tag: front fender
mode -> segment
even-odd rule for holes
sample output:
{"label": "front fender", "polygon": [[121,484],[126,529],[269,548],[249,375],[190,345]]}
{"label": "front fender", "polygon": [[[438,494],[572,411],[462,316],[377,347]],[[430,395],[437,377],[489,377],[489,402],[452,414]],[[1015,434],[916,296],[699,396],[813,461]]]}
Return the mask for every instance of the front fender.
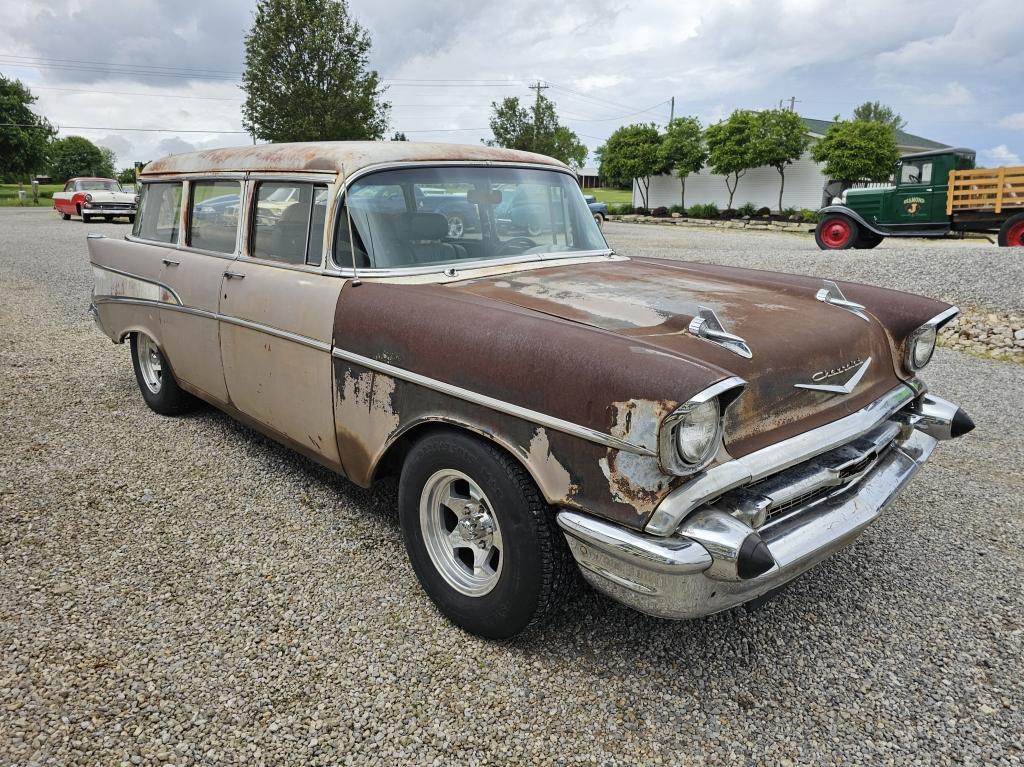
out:
{"label": "front fender", "polygon": [[819,212],[820,215],[837,214],[843,215],[853,220],[861,227],[879,236],[888,236],[889,232],[869,222],[858,213],[852,209],[844,205],[833,205],[822,208]]}

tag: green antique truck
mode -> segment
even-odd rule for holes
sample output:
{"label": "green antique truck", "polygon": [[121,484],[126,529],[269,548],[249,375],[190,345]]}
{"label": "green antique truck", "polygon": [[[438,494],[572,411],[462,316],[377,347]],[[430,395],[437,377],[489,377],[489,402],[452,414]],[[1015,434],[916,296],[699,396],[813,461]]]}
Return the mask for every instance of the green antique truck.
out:
{"label": "green antique truck", "polygon": [[1024,246],[1024,167],[975,168],[975,151],[963,148],[947,148],[905,155],[897,163],[894,176],[895,185],[873,188],[849,189],[820,211],[820,219],[815,231],[816,242],[821,249],[874,248],[886,237],[915,237],[938,238],[965,232],[997,233],[999,246]]}

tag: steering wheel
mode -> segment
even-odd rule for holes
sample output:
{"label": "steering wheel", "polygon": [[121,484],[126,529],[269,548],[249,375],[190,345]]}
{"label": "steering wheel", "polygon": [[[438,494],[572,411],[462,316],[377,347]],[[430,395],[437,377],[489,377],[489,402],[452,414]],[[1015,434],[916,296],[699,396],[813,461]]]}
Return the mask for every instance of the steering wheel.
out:
{"label": "steering wheel", "polygon": [[500,251],[500,255],[504,255],[508,253],[514,254],[521,253],[531,248],[536,247],[536,243],[528,237],[513,237],[504,243]]}

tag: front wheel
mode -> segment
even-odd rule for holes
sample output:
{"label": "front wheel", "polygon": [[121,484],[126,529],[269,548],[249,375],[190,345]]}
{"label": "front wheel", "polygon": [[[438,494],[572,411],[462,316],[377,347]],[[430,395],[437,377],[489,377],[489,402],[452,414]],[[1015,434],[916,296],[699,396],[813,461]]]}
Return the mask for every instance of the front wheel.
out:
{"label": "front wheel", "polygon": [[594,216],[595,223],[597,224],[598,228],[602,228],[605,219],[603,215],[599,213],[595,213]]}
{"label": "front wheel", "polygon": [[834,214],[827,216],[818,223],[815,232],[815,240],[821,250],[839,250],[852,248],[859,235],[859,228],[853,220],[843,215]]}
{"label": "front wheel", "polygon": [[404,463],[399,486],[399,513],[404,540],[414,571],[427,594],[446,617],[469,632],[491,639],[508,639],[545,618],[568,592],[575,578],[573,560],[550,507],[544,501],[530,477],[515,460],[492,445],[465,434],[447,432],[430,435],[415,444]]}
{"label": "front wheel", "polygon": [[999,246],[1004,247],[1015,247],[1024,246],[1024,212],[1008,218],[1002,225],[999,232],[997,241]]}
{"label": "front wheel", "polygon": [[163,415],[177,415],[193,409],[197,402],[192,396],[180,388],[161,351],[153,339],[141,332],[131,333],[130,345],[134,370],[139,388],[145,402],[152,410]]}

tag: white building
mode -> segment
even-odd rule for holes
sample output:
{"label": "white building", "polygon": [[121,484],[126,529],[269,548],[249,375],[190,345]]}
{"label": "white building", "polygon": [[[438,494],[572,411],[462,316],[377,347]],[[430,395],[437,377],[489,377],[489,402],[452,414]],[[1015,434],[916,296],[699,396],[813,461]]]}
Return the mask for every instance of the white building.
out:
{"label": "white building", "polygon": [[[818,209],[823,205],[823,188],[829,180],[822,173],[823,165],[815,163],[806,152],[800,159],[786,167],[783,208]],[[733,207],[737,208],[749,202],[758,208],[767,207],[773,210],[777,209],[780,176],[772,166],[749,169],[740,179],[733,200]],[[729,196],[724,177],[711,173],[707,167],[698,173],[689,175],[686,180],[685,203],[687,207],[697,204],[715,203],[720,209],[728,208]],[[650,178],[649,207],[681,205],[681,181],[676,175],[661,175]],[[897,143],[901,154],[943,148],[947,145],[897,130]],[[807,126],[808,134],[813,142],[822,138],[832,122],[807,118],[802,118]],[[641,206],[643,201],[636,181],[633,190],[633,206]]]}

